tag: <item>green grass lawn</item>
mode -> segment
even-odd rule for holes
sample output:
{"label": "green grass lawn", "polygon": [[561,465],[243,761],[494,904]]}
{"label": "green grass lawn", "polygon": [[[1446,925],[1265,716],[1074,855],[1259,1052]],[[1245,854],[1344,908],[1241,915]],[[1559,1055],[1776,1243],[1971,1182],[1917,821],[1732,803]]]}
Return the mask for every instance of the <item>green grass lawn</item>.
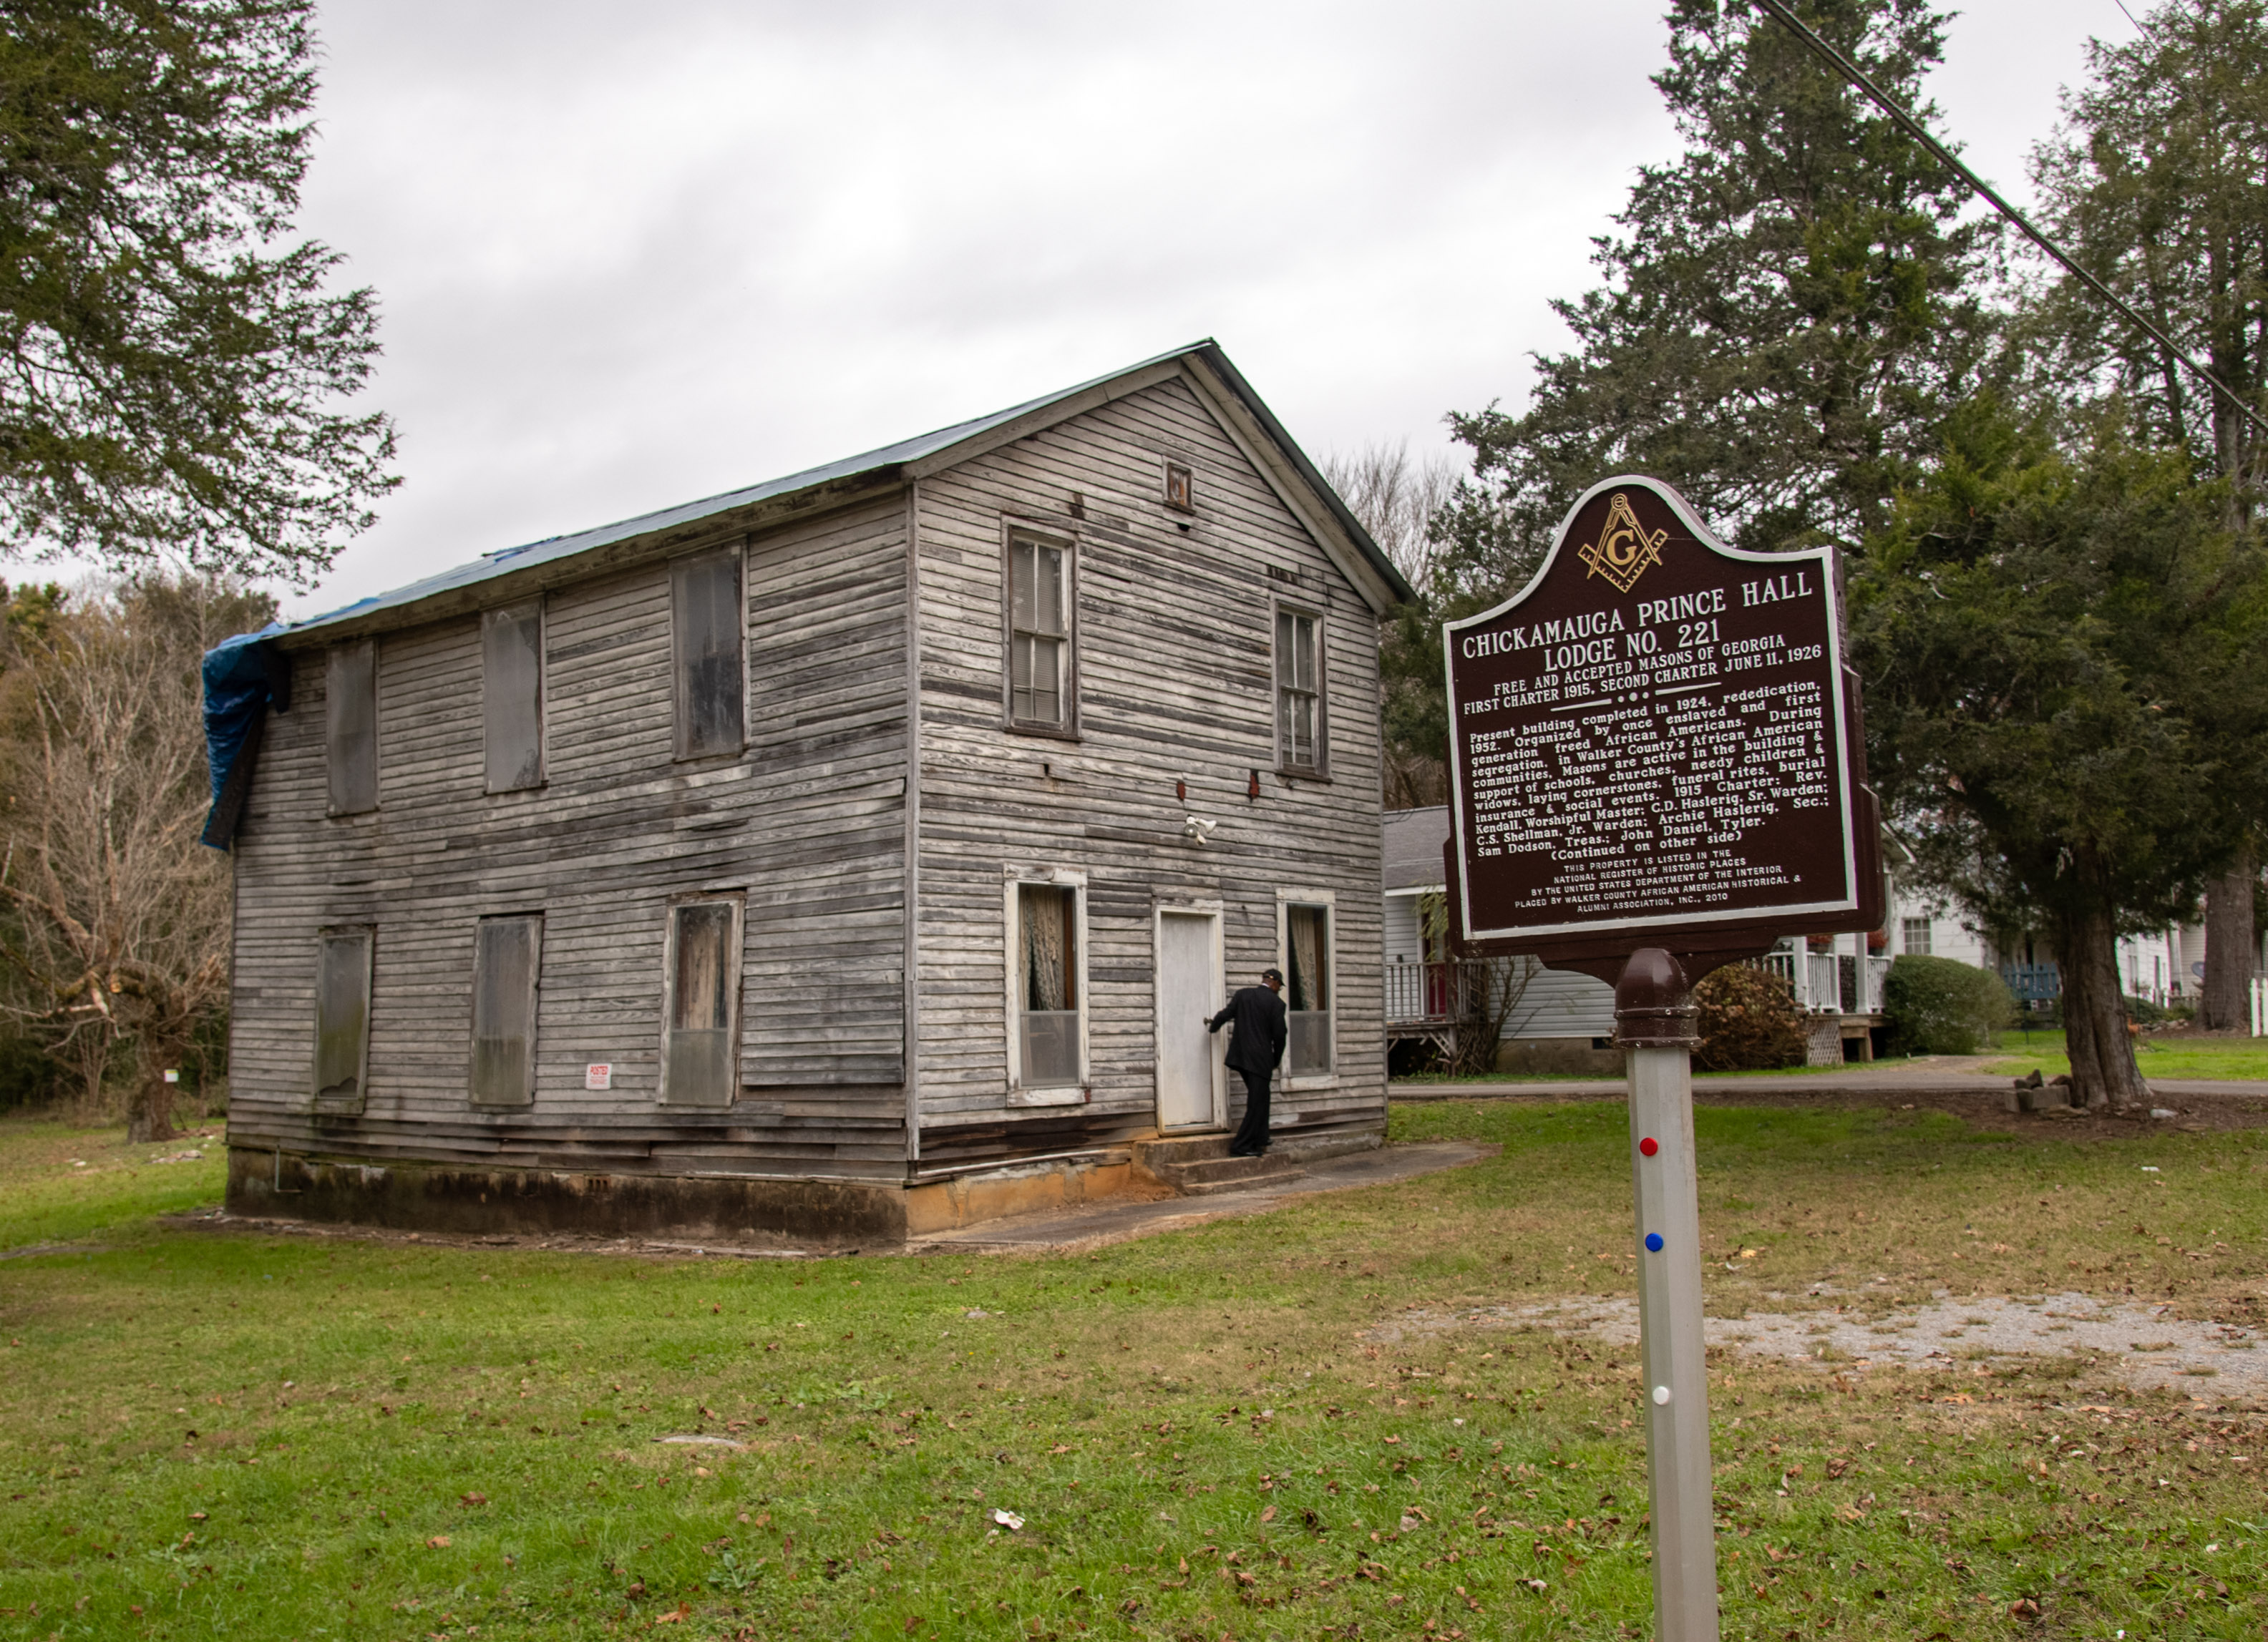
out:
{"label": "green grass lawn", "polygon": [[[1543,1074],[1493,1074],[1459,1075],[1444,1073],[1419,1073],[1397,1077],[1393,1081],[1395,1088],[1430,1089],[1435,1086],[1538,1085],[1573,1082],[1619,1081],[1620,1073]],[[1913,1057],[1887,1057],[1870,1062],[1855,1061],[1824,1067],[1806,1066],[1721,1073],[1697,1072],[1696,1078],[1705,1081],[1734,1078],[1833,1076],[1845,1074],[1881,1071],[1917,1064]]]}
{"label": "green grass lawn", "polygon": [[[1435,1103],[1396,1111],[1397,1138],[1479,1137],[1503,1149],[1481,1165],[1079,1255],[667,1261],[170,1229],[151,1216],[216,1191],[217,1172],[52,1129],[0,1125],[0,1636],[200,1638],[1619,1638],[1649,1633],[1645,1473],[1630,1352],[1547,1330],[1455,1327],[1458,1308],[1631,1292],[1627,1139],[1617,1102]],[[1712,1362],[1727,1636],[2260,1638],[2268,1510],[2247,1456],[2268,1457],[2257,1417],[2182,1396],[2132,1395],[2066,1362],[1986,1374],[1849,1375],[1730,1358]],[[2092,1290],[2257,1323],[2268,1217],[2268,1133],[2161,1134],[2099,1143],[1985,1134],[1935,1111],[1808,1112],[1710,1106],[1697,1113],[1712,1310],[1851,1304],[1860,1284],[1875,1308],[1930,1294]],[[657,1442],[685,1434],[737,1439],[741,1448]]]}
{"label": "green grass lawn", "polygon": [[[2190,1037],[2178,1033],[2147,1034],[2137,1040],[2137,1059],[2145,1077],[2179,1080],[2268,1080],[2268,1040]],[[1994,1052],[2000,1057],[1986,1064],[1982,1070],[1994,1075],[2022,1076],[2036,1067],[2048,1078],[2070,1072],[2062,1031],[2032,1031],[2028,1045],[2022,1033],[2012,1030],[1999,1034]]]}

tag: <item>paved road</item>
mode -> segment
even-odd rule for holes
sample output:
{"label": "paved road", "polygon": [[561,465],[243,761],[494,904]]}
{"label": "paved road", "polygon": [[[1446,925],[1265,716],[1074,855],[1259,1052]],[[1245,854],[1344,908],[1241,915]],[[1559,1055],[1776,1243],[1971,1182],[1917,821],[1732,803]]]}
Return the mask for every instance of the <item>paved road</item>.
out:
{"label": "paved road", "polygon": [[[1926,1064],[1879,1070],[1822,1071],[1815,1074],[1708,1075],[1696,1080],[1696,1096],[1704,1100],[1735,1094],[1831,1094],[1892,1096],[1921,1093],[1999,1096],[2008,1089],[2013,1080],[1956,1063],[1951,1067]],[[1446,1084],[1397,1082],[1389,1087],[1389,1097],[1394,1103],[1516,1098],[1601,1098],[1623,1096],[1627,1088],[1621,1079],[1564,1080]],[[2171,1096],[2210,1098],[2268,1098],[2268,1081],[2149,1079],[2153,1093]]]}

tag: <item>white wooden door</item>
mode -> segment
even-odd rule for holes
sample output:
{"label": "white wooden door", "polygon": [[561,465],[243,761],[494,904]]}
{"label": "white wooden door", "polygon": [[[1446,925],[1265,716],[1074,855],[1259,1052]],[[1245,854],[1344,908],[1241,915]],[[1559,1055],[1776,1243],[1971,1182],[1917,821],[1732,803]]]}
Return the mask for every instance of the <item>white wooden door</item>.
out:
{"label": "white wooden door", "polygon": [[1217,1039],[1207,1031],[1206,1021],[1220,1006],[1222,983],[1219,971],[1218,913],[1160,912],[1158,941],[1158,1123],[1160,1129],[1202,1127],[1216,1122],[1216,1082],[1220,1067]]}

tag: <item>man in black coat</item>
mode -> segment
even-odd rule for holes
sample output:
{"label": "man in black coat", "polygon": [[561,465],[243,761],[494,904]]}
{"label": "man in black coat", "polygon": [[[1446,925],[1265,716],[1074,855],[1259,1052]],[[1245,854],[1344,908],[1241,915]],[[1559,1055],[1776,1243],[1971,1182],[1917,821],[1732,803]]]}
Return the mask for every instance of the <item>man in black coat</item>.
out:
{"label": "man in black coat", "polygon": [[1230,1147],[1231,1156],[1263,1156],[1270,1142],[1270,1081],[1284,1054],[1288,1035],[1286,1008],[1280,996],[1284,977],[1273,967],[1262,971],[1263,985],[1243,988],[1234,993],[1225,1008],[1209,1020],[1209,1032],[1233,1023],[1232,1037],[1225,1061],[1241,1074],[1248,1092],[1248,1103],[1242,1124]]}

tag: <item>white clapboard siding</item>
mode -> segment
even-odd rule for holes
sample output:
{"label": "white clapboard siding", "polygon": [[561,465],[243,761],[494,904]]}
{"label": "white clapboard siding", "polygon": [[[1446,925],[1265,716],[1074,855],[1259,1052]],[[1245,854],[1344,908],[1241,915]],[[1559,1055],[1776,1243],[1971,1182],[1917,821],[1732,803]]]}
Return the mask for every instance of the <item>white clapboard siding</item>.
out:
{"label": "white clapboard siding", "polygon": [[[748,751],[742,758],[673,762],[668,568],[662,558],[554,590],[546,598],[547,786],[532,793],[482,793],[478,618],[458,616],[380,635],[380,810],[366,817],[327,818],[320,650],[298,657],[292,711],[273,720],[237,854],[239,898],[232,1125],[236,1142],[502,1167],[903,1175],[904,509],[895,498],[762,534],[747,548]],[[670,898],[703,889],[740,892],[747,905],[741,1006],[742,1101],[711,1115],[659,1107],[664,935]],[[524,1112],[473,1112],[468,1102],[472,954],[476,919],[502,911],[544,913],[534,1105]],[[359,1118],[317,1120],[309,1114],[315,931],[335,922],[375,927],[369,1083]],[[584,1088],[591,1062],[614,1067],[609,1091]]]}
{"label": "white clapboard siding", "polygon": [[[1185,382],[1175,378],[924,480],[919,514],[923,709],[920,949],[922,1154],[925,1165],[1143,1130],[1155,1122],[1153,908],[1161,902],[1222,902],[1230,986],[1277,962],[1277,890],[1331,890],[1336,898],[1337,1077],[1330,1086],[1277,1094],[1305,1124],[1378,1124],[1383,1113],[1376,626],[1373,613]],[[1091,1103],[1077,1110],[1008,1105],[1003,867],[1071,869],[1086,874]],[[1007,514],[1076,539],[1079,734],[1076,743],[1014,734],[1002,728],[1002,554]],[[1324,617],[1330,780],[1285,781],[1275,769],[1272,595]],[[1197,511],[1192,518],[1163,507],[1162,464],[1167,455],[1194,466]],[[1191,812],[1220,823],[1203,848],[1182,837]],[[1246,796],[1251,769],[1262,771],[1262,797]]]}
{"label": "white clapboard siding", "polygon": [[[748,746],[743,756],[673,762],[669,569],[659,548],[609,550],[546,596],[547,786],[529,793],[483,794],[478,616],[463,609],[379,634],[380,808],[370,816],[326,817],[321,650],[299,654],[293,710],[273,722],[239,843],[232,1142],[357,1159],[578,1171],[907,1178],[908,1072],[918,1073],[918,1171],[1075,1150],[1145,1133],[1155,1125],[1153,919],[1160,903],[1219,903],[1231,987],[1278,961],[1278,891],[1326,891],[1335,898],[1336,1075],[1277,1097],[1303,1132],[1375,1131],[1384,1118],[1376,618],[1213,413],[1193,378],[1176,374],[873,498],[762,529],[746,546]],[[1086,876],[1091,1101],[1067,1107],[1018,1107],[1007,1086],[1003,887],[1005,867]],[[705,891],[744,899],[739,1101],[712,1114],[659,1106],[664,938],[671,898]],[[1013,514],[1077,539],[1078,738],[1027,737],[1003,727],[1002,520]],[[474,927],[484,914],[542,913],[535,1100],[526,1111],[474,1112],[467,1091]],[[376,928],[369,1085],[358,1116],[310,1111],[315,932],[348,922]],[[1318,612],[1324,627],[1329,780],[1285,779],[1275,767],[1272,599]],[[909,802],[917,808],[919,1066],[905,1064]],[[917,529],[919,759],[909,772],[908,517]],[[1194,469],[1195,514],[1162,506],[1163,461]],[[672,552],[731,545],[734,536],[675,531]],[[1182,835],[1191,812],[1219,824],[1203,848]],[[611,1065],[612,1089],[586,1089],[585,1066]]]}

